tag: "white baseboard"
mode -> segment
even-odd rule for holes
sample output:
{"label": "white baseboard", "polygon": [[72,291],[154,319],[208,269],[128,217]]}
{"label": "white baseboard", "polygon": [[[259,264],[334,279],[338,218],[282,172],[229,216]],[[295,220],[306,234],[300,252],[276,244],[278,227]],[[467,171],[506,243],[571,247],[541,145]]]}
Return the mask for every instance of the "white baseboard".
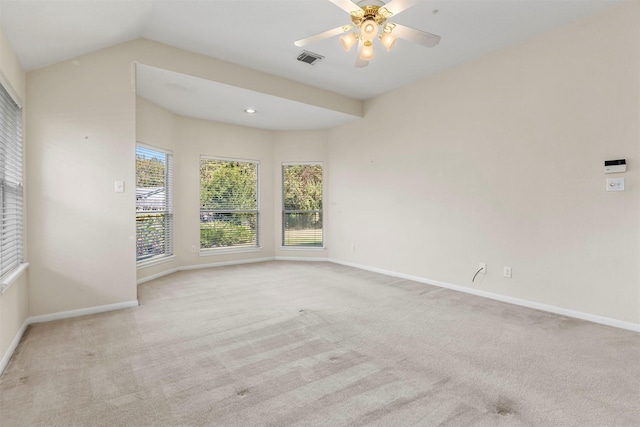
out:
{"label": "white baseboard", "polygon": [[177,268],[171,268],[171,269],[160,272],[137,280],[137,285],[140,285],[149,281],[151,281],[165,276],[179,271],[181,269]]}
{"label": "white baseboard", "polygon": [[640,324],[636,323],[628,322],[606,317],[563,308],[521,299],[453,284],[377,268],[359,264],[333,259],[327,261],[334,263],[369,271],[432,285],[503,302],[534,309],[579,319],[636,332],[640,332]]}
{"label": "white baseboard", "polygon": [[156,274],[147,278],[139,279],[138,284],[146,282],[172,273],[176,271],[201,269],[206,268],[235,265],[276,260],[281,261],[310,262],[329,262],[396,277],[432,285],[503,302],[588,321],[631,331],[640,332],[640,324],[615,319],[568,309],[521,299],[444,282],[397,272],[339,260],[330,258],[318,257],[286,257],[278,256],[273,257],[231,261],[180,267]]}
{"label": "white baseboard", "polygon": [[213,263],[184,266],[178,267],[178,271],[189,270],[203,269],[207,268],[218,267],[235,265],[255,263],[271,261],[274,260],[274,257],[266,257],[264,258],[255,258],[239,260],[221,262]]}
{"label": "white baseboard", "polygon": [[23,323],[19,330],[16,334],[12,342],[0,361],[0,376],[3,373],[16,349],[19,344],[26,329],[29,324],[27,318]]}
{"label": "white baseboard", "polygon": [[328,258],[324,257],[288,257],[276,256],[274,259],[278,261],[283,261],[304,262],[327,262],[331,261]]}
{"label": "white baseboard", "polygon": [[46,322],[63,319],[105,312],[118,310],[127,308],[138,307],[138,300],[134,300],[132,301],[127,301],[119,303],[97,306],[74,310],[30,317],[26,320],[28,324]]}
{"label": "white baseboard", "polygon": [[238,260],[221,262],[177,267],[146,277],[137,280],[137,285],[139,285],[165,276],[180,271],[193,270],[227,266],[272,261],[276,259],[275,257],[266,257],[260,258]]}
{"label": "white baseboard", "polygon": [[166,270],[137,280],[137,285],[139,285],[168,275],[180,271],[193,270],[218,267],[271,261],[277,260],[282,261],[309,262],[329,262],[330,260],[325,257],[287,257],[277,256],[275,257],[268,257],[252,259],[238,260],[214,263],[192,265],[179,267]]}
{"label": "white baseboard", "polygon": [[8,364],[11,358],[22,338],[27,327],[32,324],[87,315],[134,307],[138,307],[138,300],[124,302],[69,311],[53,313],[44,315],[29,317],[25,320],[23,324],[15,336],[12,342],[0,361],[0,376]]}
{"label": "white baseboard", "polygon": [[[443,282],[354,263],[328,258],[284,257],[270,257],[264,258],[232,261],[181,267],[172,269],[138,280],[139,284],[179,271],[271,261],[273,260],[330,262],[351,267],[432,285],[516,305],[579,319],[640,333],[640,324],[624,321],[535,302]],[[105,312],[134,307],[138,307],[138,300],[119,303],[30,317],[27,318],[15,336],[11,344],[0,361],[0,375],[5,370],[28,325],[32,324]]]}

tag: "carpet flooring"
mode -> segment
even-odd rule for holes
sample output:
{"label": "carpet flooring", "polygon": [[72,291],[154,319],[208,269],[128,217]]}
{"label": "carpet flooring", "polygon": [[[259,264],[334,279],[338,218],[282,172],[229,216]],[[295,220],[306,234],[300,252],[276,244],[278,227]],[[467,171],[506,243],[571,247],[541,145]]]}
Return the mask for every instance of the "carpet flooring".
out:
{"label": "carpet flooring", "polygon": [[640,334],[476,297],[428,285],[328,263],[269,262],[180,272],[140,285],[138,308],[30,325],[0,381],[0,426],[635,426],[640,425]]}

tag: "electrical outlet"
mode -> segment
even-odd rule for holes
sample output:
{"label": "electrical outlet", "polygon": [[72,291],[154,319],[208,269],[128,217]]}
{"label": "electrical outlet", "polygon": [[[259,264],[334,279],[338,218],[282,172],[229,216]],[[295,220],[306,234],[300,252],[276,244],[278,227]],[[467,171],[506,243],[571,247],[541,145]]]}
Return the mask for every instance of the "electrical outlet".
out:
{"label": "electrical outlet", "polygon": [[505,266],[503,271],[504,277],[509,278],[513,277],[512,276],[512,270],[510,266]]}
{"label": "electrical outlet", "polygon": [[486,274],[487,270],[486,263],[479,262],[481,263],[478,264],[478,268],[481,269],[480,273],[485,274]]}
{"label": "electrical outlet", "polygon": [[352,243],[351,246],[351,251],[354,252],[355,252],[356,248],[355,250],[356,246],[355,243]]}
{"label": "electrical outlet", "polygon": [[192,245],[191,248],[191,252],[194,253],[197,251],[197,247],[194,245]]}

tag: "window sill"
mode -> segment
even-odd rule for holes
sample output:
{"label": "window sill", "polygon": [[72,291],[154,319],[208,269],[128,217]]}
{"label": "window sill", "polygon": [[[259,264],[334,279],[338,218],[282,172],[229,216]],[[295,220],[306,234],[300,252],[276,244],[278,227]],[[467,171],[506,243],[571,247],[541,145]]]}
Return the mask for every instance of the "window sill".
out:
{"label": "window sill", "polygon": [[316,251],[320,252],[326,250],[326,247],[319,247],[299,246],[282,246],[281,245],[280,250],[285,251]]}
{"label": "window sill", "polygon": [[176,259],[175,255],[171,255],[169,256],[158,258],[154,258],[137,263],[137,269],[141,269],[149,267],[168,262],[173,261]]}
{"label": "window sill", "polygon": [[8,288],[19,278],[20,278],[27,269],[29,265],[28,263],[22,263],[3,278],[0,282],[0,295],[5,293]]}
{"label": "window sill", "polygon": [[209,249],[201,250],[199,254],[200,257],[205,257],[226,254],[243,253],[254,252],[258,252],[262,251],[262,247],[242,247],[240,248],[223,248]]}

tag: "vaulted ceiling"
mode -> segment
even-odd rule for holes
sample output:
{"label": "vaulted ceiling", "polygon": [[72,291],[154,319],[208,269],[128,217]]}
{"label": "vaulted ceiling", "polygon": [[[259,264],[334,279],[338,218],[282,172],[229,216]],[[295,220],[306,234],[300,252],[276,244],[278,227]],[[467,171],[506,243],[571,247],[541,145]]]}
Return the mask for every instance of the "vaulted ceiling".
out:
{"label": "vaulted ceiling", "polygon": [[[24,69],[29,71],[136,38],[145,38],[226,61],[361,100],[370,98],[508,46],[524,41],[533,36],[615,5],[619,0],[402,0],[416,4],[393,18],[394,22],[441,36],[441,44],[431,49],[400,39],[390,52],[376,45],[375,57],[366,68],[355,68],[356,51],[344,52],[336,36],[303,48],[325,57],[317,64],[309,65],[296,59],[303,49],[295,46],[293,41],[350,23],[349,14],[328,0],[119,0],[46,0],[32,1],[0,0],[0,22]],[[205,102],[207,98],[177,100],[175,92],[167,89],[180,84],[192,84],[198,93],[218,96],[218,102],[239,103],[252,95],[242,88],[235,88],[204,81],[185,82],[187,77],[149,68],[144,71],[139,91],[142,96],[179,114],[190,115],[189,108],[199,111],[197,102]],[[286,128],[286,118],[296,111],[302,117],[296,120],[299,128],[320,128],[334,126],[349,120],[342,115],[311,109],[302,113],[301,106],[255,93],[255,97],[267,108],[276,109],[283,124],[251,124],[246,117],[224,117],[224,107],[204,118],[266,128]]]}

